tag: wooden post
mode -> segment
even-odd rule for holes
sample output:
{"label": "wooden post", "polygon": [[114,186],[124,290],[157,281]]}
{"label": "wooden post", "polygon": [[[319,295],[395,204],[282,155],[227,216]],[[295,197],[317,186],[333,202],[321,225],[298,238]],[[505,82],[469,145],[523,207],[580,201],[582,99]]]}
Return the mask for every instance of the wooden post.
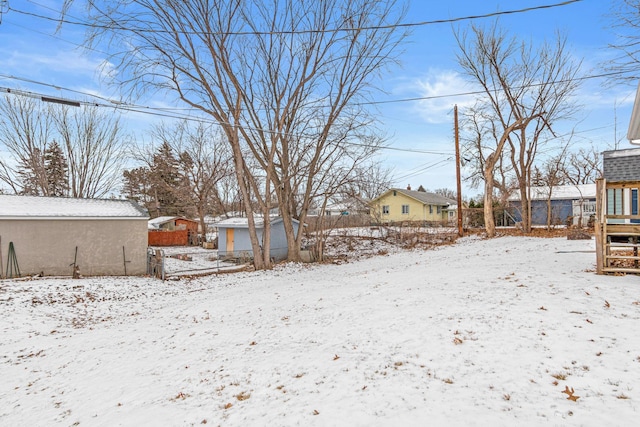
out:
{"label": "wooden post", "polygon": [[457,218],[458,234],[461,238],[463,235],[463,228],[462,207],[461,184],[460,158],[459,141],[458,113],[457,105],[454,105],[454,129],[455,139],[456,161],[456,168],[457,190]]}
{"label": "wooden post", "polygon": [[596,245],[596,274],[603,275],[604,255],[606,245],[605,238],[603,231],[604,212],[603,208],[604,202],[603,198],[606,197],[605,189],[606,187],[604,179],[596,179],[596,217],[594,226]]}

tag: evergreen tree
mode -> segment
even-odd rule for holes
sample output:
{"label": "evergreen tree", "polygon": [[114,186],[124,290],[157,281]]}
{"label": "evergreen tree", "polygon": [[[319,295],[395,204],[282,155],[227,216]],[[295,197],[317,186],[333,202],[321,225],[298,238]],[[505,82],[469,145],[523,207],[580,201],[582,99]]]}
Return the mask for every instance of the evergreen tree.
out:
{"label": "evergreen tree", "polygon": [[68,164],[61,147],[58,143],[54,141],[47,146],[44,156],[44,165],[47,182],[47,195],[54,197],[67,196],[69,192],[68,167]]}
{"label": "evergreen tree", "polygon": [[47,189],[44,183],[46,180],[46,175],[44,163],[44,158],[40,149],[34,148],[30,156],[20,161],[16,173],[19,183],[20,190],[19,194],[23,195],[38,196],[48,195],[46,194]]}
{"label": "evergreen tree", "polygon": [[427,192],[425,188],[424,188],[421,184],[417,190],[419,192]]}
{"label": "evergreen tree", "polygon": [[152,199],[151,197],[150,180],[149,176],[150,172],[148,168],[144,167],[141,167],[130,170],[125,170],[123,173],[123,184],[122,195],[143,205],[149,209],[150,207],[149,203]]}
{"label": "evergreen tree", "polygon": [[543,173],[540,170],[537,166],[534,166],[534,169],[532,173],[531,184],[533,187],[545,186],[545,181]]}
{"label": "evergreen tree", "polygon": [[167,215],[171,216],[183,214],[183,206],[179,199],[180,189],[182,180],[179,171],[179,164],[173,153],[171,146],[166,142],[164,142],[153,157],[153,161],[149,175],[150,183],[151,196],[154,200],[154,206],[149,208],[150,212],[155,213],[156,216],[162,216]]}

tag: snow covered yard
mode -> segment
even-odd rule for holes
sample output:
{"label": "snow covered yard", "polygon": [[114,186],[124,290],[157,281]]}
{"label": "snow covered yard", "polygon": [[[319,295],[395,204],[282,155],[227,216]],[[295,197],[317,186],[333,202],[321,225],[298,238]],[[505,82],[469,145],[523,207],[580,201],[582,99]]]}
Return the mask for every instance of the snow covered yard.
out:
{"label": "snow covered yard", "polygon": [[635,425],[640,417],[640,277],[595,276],[594,241],[505,237],[490,240],[469,238],[432,250],[399,252],[339,265],[282,265],[272,271],[230,274],[170,282],[133,277],[0,281],[0,425],[257,425]]}

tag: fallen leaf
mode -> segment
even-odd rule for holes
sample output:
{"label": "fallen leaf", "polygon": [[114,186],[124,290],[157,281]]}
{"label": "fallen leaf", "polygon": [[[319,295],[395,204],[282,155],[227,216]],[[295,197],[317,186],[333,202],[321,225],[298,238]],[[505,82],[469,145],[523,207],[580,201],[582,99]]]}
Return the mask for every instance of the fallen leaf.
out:
{"label": "fallen leaf", "polygon": [[561,391],[561,393],[564,393],[568,395],[567,400],[570,400],[575,402],[580,398],[579,396],[575,396],[574,393],[575,393],[574,388],[569,389],[569,387],[567,386],[565,386],[565,390]]}

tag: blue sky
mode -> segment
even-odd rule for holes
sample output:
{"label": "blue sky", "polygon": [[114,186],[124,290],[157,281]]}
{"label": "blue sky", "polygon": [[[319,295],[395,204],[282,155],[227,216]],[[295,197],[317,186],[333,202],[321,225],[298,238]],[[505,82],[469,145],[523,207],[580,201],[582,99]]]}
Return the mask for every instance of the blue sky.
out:
{"label": "blue sky", "polygon": [[[12,88],[72,99],[86,99],[85,93],[116,100],[119,94],[101,78],[100,69],[106,55],[99,52],[86,52],[81,49],[84,31],[82,27],[65,26],[56,35],[54,22],[19,13],[13,9],[54,17],[62,1],[48,0],[8,0],[9,10],[3,9],[0,25],[0,89]],[[455,171],[453,137],[453,107],[456,103],[461,112],[472,102],[471,98],[462,96],[438,98],[439,99],[382,104],[378,107],[383,128],[389,136],[389,145],[395,149],[383,152],[384,163],[394,168],[395,186],[400,187],[455,188]],[[386,93],[375,96],[381,101],[454,94],[472,90],[461,75],[455,57],[457,47],[453,35],[453,28],[465,28],[472,21],[462,21],[455,24],[437,24],[414,27],[400,57],[401,65],[386,76],[383,83]],[[558,30],[567,35],[570,52],[579,60],[583,60],[582,75],[602,74],[599,64],[614,55],[606,46],[615,39],[607,17],[611,2],[607,0],[584,0],[564,6],[501,16],[499,22],[510,34],[533,44],[552,39]],[[617,140],[622,148],[629,146],[625,136],[636,88],[628,86],[603,87],[604,79],[593,79],[584,82],[576,99],[582,106],[574,121],[561,125],[561,133],[575,128],[574,144],[587,146],[592,144],[601,151],[612,149]],[[410,3],[406,23],[448,19],[560,3],[560,0],[451,0],[447,1],[415,0]],[[149,127],[159,118],[138,113],[125,113],[123,121],[141,141]],[[171,99],[156,98],[136,100],[137,104],[152,106],[176,106]],[[466,197],[480,193],[464,184],[463,192]],[[493,19],[479,19],[472,22],[489,25]]]}

